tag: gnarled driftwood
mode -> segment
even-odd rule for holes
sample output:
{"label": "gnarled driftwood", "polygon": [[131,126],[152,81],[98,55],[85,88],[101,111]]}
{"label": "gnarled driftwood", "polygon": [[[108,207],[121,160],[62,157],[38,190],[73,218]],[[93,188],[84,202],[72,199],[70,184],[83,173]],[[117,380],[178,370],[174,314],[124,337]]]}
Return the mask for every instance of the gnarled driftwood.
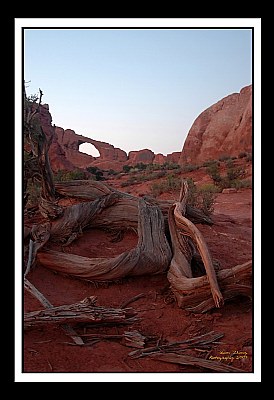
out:
{"label": "gnarled driftwood", "polygon": [[106,323],[110,324],[128,324],[136,321],[136,312],[131,308],[124,309],[114,308],[108,308],[100,306],[96,306],[95,303],[96,299],[92,296],[77,303],[53,307],[42,310],[29,312],[24,314],[24,327],[26,328],[39,326],[47,324],[81,323],[85,322],[91,324],[98,325]]}
{"label": "gnarled driftwood", "polygon": [[[195,225],[184,216],[186,201],[187,203],[187,183],[183,181],[181,196],[181,202],[176,203],[169,209],[169,226],[172,243],[173,255],[168,272],[167,276],[177,300],[179,307],[198,312],[205,312],[215,307],[220,307],[224,304],[224,299],[229,299],[238,295],[245,295],[251,298],[251,287],[252,265],[251,261],[237,266],[233,268],[220,271],[216,274],[208,248],[202,235]],[[194,249],[193,245],[196,247],[202,259],[206,271],[206,275],[197,278],[193,278],[190,264],[194,253]]]}
{"label": "gnarled driftwood", "polygon": [[[97,227],[109,227],[110,223],[114,228],[137,227],[138,221],[138,206],[139,198],[130,194],[119,191],[99,181],[79,180],[75,181],[59,182],[55,183],[56,192],[63,196],[74,197],[79,199],[83,199],[91,201],[103,196],[113,193],[119,194],[119,199],[115,205],[115,207],[110,207],[102,211],[102,213],[97,217],[95,222]],[[206,215],[200,210],[187,204],[186,205],[186,217],[194,223],[211,224],[213,223],[210,217]],[[168,216],[168,211],[173,202],[168,200],[156,200],[149,197],[149,202],[159,206],[166,220]],[[144,199],[148,199],[147,195]]]}
{"label": "gnarled driftwood", "polygon": [[[136,276],[150,274],[157,274],[165,272],[170,262],[172,255],[170,247],[164,232],[164,222],[162,213],[160,209],[157,205],[152,205],[141,199],[139,202],[138,245],[133,249],[125,252],[114,258],[91,258],[49,250],[40,251],[37,255],[37,261],[46,267],[62,273],[71,275],[81,279],[92,280],[99,280],[104,281],[117,279],[128,276]],[[87,223],[102,211],[100,207],[102,199],[98,199],[96,210],[92,208],[92,213],[87,212]],[[65,231],[64,235],[67,237],[64,224],[60,220],[60,227],[52,231],[53,238],[59,237]],[[115,201],[117,194],[110,194],[104,198],[111,201],[112,197]],[[74,220],[75,213],[71,213],[74,227],[78,219]],[[87,202],[83,207],[84,208],[86,204],[88,209],[93,205]],[[69,220],[64,214],[64,223]],[[71,227],[67,232],[71,233]]]}

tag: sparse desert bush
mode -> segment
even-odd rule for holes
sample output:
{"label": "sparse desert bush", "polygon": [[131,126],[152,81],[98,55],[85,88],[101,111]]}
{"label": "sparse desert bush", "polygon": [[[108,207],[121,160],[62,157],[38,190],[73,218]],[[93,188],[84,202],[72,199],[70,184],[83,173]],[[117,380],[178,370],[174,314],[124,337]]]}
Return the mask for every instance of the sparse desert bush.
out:
{"label": "sparse desert bush", "polygon": [[[99,168],[95,166],[91,166],[86,168],[88,172],[92,174],[93,175],[94,175],[95,180],[99,181],[104,180],[105,180],[103,171]],[[111,170],[114,172],[116,171]]]}
{"label": "sparse desert bush", "polygon": [[136,178],[135,176],[131,176],[127,179],[128,180],[121,183],[121,187],[124,187],[139,183]]}
{"label": "sparse desert bush", "polygon": [[240,159],[246,157],[247,155],[247,154],[244,150],[242,153],[241,151],[238,155],[239,160]]}
{"label": "sparse desert bush", "polygon": [[147,165],[142,162],[137,163],[134,167],[135,168],[138,170],[142,171],[146,169]]}
{"label": "sparse desert bush", "polygon": [[105,172],[109,175],[111,175],[115,176],[119,174],[119,172],[112,169],[110,169]]}
{"label": "sparse desert bush", "polygon": [[187,164],[181,167],[182,172],[191,172],[196,170],[200,168],[199,165]]}
{"label": "sparse desert bush", "polygon": [[203,192],[220,193],[221,191],[219,187],[211,183],[208,183],[201,185],[199,188],[200,191]]}
{"label": "sparse desert bush", "polygon": [[151,192],[151,194],[155,197],[156,197],[163,193],[167,192],[171,192],[177,190],[179,190],[181,186],[181,179],[177,177],[172,174],[168,174],[165,179],[160,182],[153,183],[150,188]]}
{"label": "sparse desert bush", "polygon": [[214,210],[214,206],[217,193],[220,192],[220,188],[213,184],[205,184],[199,187],[197,187],[192,179],[187,179],[189,191],[188,196],[188,204],[201,210],[208,216],[212,214]]}
{"label": "sparse desert bush", "polygon": [[121,184],[122,187],[124,187],[136,184],[143,182],[149,181],[161,178],[165,176],[166,175],[166,171],[161,171],[150,172],[138,173],[132,174],[126,181]]}
{"label": "sparse desert bush", "polygon": [[252,161],[252,153],[248,153],[246,157],[246,161]]}
{"label": "sparse desert bush", "polygon": [[248,179],[244,180],[235,179],[231,184],[232,185],[229,187],[233,187],[237,189],[246,188],[252,188],[252,181]]}
{"label": "sparse desert bush", "polygon": [[161,164],[153,163],[149,163],[151,164],[147,164],[146,169],[148,171],[155,171],[160,170],[162,169],[162,165]]}
{"label": "sparse desert bush", "polygon": [[208,167],[212,165],[213,164],[217,164],[219,167],[220,163],[218,160],[207,160],[203,162],[202,167]]}
{"label": "sparse desert bush", "polygon": [[219,161],[222,161],[220,162],[225,161],[226,161],[232,158],[231,157],[231,156],[225,154],[219,157]]}
{"label": "sparse desert bush", "polygon": [[131,167],[130,166],[126,164],[125,166],[124,164],[123,168],[122,166],[123,172],[128,173],[130,171]]}
{"label": "sparse desert bush", "polygon": [[206,215],[210,215],[212,214],[214,210],[214,206],[216,198],[217,193],[220,192],[220,189],[214,185],[207,184],[202,186],[197,189],[197,197],[195,206],[203,211]]}
{"label": "sparse desert bush", "polygon": [[215,162],[210,163],[207,167],[207,173],[212,179],[215,185],[221,189],[232,187],[248,187],[249,183],[240,183],[246,175],[245,167],[241,166],[235,167],[234,160],[230,157],[231,158],[226,158],[225,162],[226,170],[225,174],[222,177],[219,170],[219,163]]}
{"label": "sparse desert bush", "polygon": [[245,169],[242,167],[237,167],[231,166],[233,167],[229,167],[227,171],[227,177],[230,182],[235,180],[242,179],[245,177],[246,173]]}
{"label": "sparse desert bush", "polygon": [[54,181],[61,181],[80,180],[85,180],[89,179],[87,174],[83,171],[79,170],[68,171],[64,170],[58,170],[57,173],[54,174]]}
{"label": "sparse desert bush", "polygon": [[209,176],[211,177],[215,184],[216,184],[220,183],[222,179],[219,170],[219,163],[217,161],[213,161],[208,165],[206,170]]}
{"label": "sparse desert bush", "polygon": [[[220,191],[220,189],[214,185],[210,184],[204,185],[199,188],[196,186],[192,178],[187,178],[188,186],[188,204],[201,210],[207,215],[213,214],[214,209],[214,205],[216,197],[216,193]],[[179,191],[181,187],[181,179],[172,175],[168,175],[166,179],[159,183],[153,183],[151,186],[151,194],[156,197],[163,193],[168,192],[174,192],[176,191],[179,196]]]}
{"label": "sparse desert bush", "polygon": [[171,162],[172,161],[167,161],[162,165],[162,169],[168,170],[179,169],[182,167],[177,163]]}

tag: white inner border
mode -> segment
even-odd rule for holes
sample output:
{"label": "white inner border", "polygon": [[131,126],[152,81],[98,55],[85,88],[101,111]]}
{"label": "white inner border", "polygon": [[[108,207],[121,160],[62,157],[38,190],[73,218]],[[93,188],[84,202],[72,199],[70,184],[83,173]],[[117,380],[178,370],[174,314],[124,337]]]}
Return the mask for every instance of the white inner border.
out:
{"label": "white inner border", "polygon": [[[92,19],[80,18],[15,18],[15,152],[15,283],[15,366],[14,370],[15,382],[261,382],[261,294],[261,221],[260,217],[261,203],[261,18],[142,18],[98,18]],[[22,42],[23,28],[61,28],[68,29],[73,28],[135,28],[182,28],[254,28],[254,61],[253,65],[254,73],[254,117],[253,121],[254,129],[254,163],[256,167],[253,171],[254,215],[253,227],[254,231],[254,310],[254,373],[233,374],[215,373],[85,373],[22,373],[22,357],[23,353],[22,344],[22,250],[22,178],[22,159],[21,155],[22,145],[22,59],[23,55]]]}

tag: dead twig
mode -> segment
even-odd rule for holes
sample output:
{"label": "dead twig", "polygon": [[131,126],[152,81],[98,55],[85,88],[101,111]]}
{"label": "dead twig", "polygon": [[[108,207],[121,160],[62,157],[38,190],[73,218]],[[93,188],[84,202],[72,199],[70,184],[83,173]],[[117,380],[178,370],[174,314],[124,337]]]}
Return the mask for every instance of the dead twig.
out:
{"label": "dead twig", "polygon": [[[31,283],[25,278],[24,279],[24,288],[30,293],[46,308],[52,308],[53,306],[39,290]],[[65,332],[69,333],[73,341],[78,345],[83,345],[84,343],[80,336],[77,335],[77,334],[72,327],[66,324],[62,324],[64,325],[60,325]]]}
{"label": "dead twig", "polygon": [[133,302],[136,301],[141,298],[146,297],[146,294],[142,293],[141,293],[137,295],[128,300],[124,301],[120,306],[121,310],[122,309],[126,307]]}
{"label": "dead twig", "polygon": [[[24,314],[24,324],[25,328],[50,324],[79,323],[92,323],[94,327],[104,323],[112,323],[110,324],[122,323],[127,320],[136,315],[136,312],[130,308],[123,309],[98,306],[94,305],[95,299],[93,295],[79,302],[65,305],[52,307],[41,310],[29,312]],[[66,329],[67,333],[71,333],[70,329]]]}
{"label": "dead twig", "polygon": [[180,352],[184,350],[199,346],[204,346],[215,341],[224,336],[224,333],[217,333],[212,331],[205,334],[197,336],[193,338],[182,341],[174,342],[162,345],[156,344],[156,346],[146,348],[142,350],[136,350],[130,353],[129,355],[134,358],[137,358],[146,356],[156,352],[173,352],[178,351]]}

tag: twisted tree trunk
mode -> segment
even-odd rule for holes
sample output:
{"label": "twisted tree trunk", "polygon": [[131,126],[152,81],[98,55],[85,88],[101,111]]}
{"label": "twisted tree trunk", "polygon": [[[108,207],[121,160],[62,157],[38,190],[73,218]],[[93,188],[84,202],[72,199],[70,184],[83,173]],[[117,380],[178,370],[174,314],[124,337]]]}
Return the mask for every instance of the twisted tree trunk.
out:
{"label": "twisted tree trunk", "polygon": [[[110,223],[113,227],[118,228],[127,226],[130,227],[137,227],[138,221],[138,206],[139,198],[130,194],[119,191],[101,182],[84,180],[75,180],[77,181],[57,182],[55,184],[56,192],[65,197],[74,197],[80,199],[91,201],[108,194],[113,193],[119,194],[119,201],[115,204],[115,208],[109,208],[105,210],[97,217],[96,221],[97,227],[109,227]],[[213,224],[212,219],[200,210],[187,204],[186,205],[186,217],[194,223],[209,224],[209,225]],[[151,203],[158,205],[162,212],[166,221],[167,221],[169,207],[175,202],[166,200],[156,200],[148,196],[144,196],[144,199]]]}
{"label": "twisted tree trunk", "polygon": [[[187,201],[188,188],[186,182],[183,183],[179,202],[172,205],[168,202],[158,202],[147,197],[147,201],[110,188],[100,182],[78,181],[72,183],[57,184],[57,189],[62,195],[69,194],[78,195],[95,200],[80,203],[67,207],[62,217],[52,222],[49,231],[45,230],[41,238],[34,240],[33,246],[37,259],[37,263],[61,273],[71,275],[81,279],[92,281],[106,281],[118,279],[123,277],[162,273],[168,271],[167,276],[177,300],[179,306],[196,312],[204,312],[214,307],[222,307],[224,300],[239,295],[251,296],[251,288],[252,264],[249,262],[230,269],[221,271],[216,274],[210,254],[205,241],[201,233],[189,218],[194,215],[193,219],[206,223],[206,219],[199,213],[192,213],[192,209],[188,208]],[[44,244],[54,242],[68,245],[87,229],[92,228],[103,228],[123,230],[131,227],[136,229],[137,223],[139,240],[136,247],[113,258],[91,258],[45,249]],[[198,278],[193,278],[191,261],[197,258],[198,253],[205,269],[206,275]],[[170,235],[172,246],[172,252],[166,236]]]}
{"label": "twisted tree trunk", "polygon": [[[224,270],[216,274],[208,248],[202,235],[195,225],[184,216],[186,207],[188,190],[186,182],[183,182],[181,194],[181,202],[173,205],[169,211],[169,226],[172,243],[173,255],[169,268],[167,276],[177,300],[179,307],[198,312],[204,312],[209,310],[214,307],[220,307],[224,304],[224,299],[229,299],[238,295],[245,295],[251,297],[251,287],[252,265],[251,261],[233,268]],[[191,267],[191,260],[194,254],[195,247],[200,255],[207,275],[193,279]]]}
{"label": "twisted tree trunk", "polygon": [[[104,281],[118,279],[127,276],[136,276],[150,274],[157,274],[165,272],[170,262],[172,255],[171,250],[165,235],[164,228],[164,221],[162,213],[158,206],[149,204],[142,198],[139,202],[138,243],[134,249],[125,252],[114,258],[90,258],[54,251],[40,251],[37,255],[37,259],[38,263],[46,267],[65,274],[69,274],[78,278],[89,280],[99,280]],[[94,202],[81,204],[80,218],[78,213],[79,207],[72,206],[55,227],[52,231],[52,236],[53,240],[61,240],[73,237],[73,231],[77,234],[76,229],[82,228],[91,224],[93,220],[97,220],[97,215],[101,213],[103,205],[108,206],[118,199],[117,194],[111,194]]]}

